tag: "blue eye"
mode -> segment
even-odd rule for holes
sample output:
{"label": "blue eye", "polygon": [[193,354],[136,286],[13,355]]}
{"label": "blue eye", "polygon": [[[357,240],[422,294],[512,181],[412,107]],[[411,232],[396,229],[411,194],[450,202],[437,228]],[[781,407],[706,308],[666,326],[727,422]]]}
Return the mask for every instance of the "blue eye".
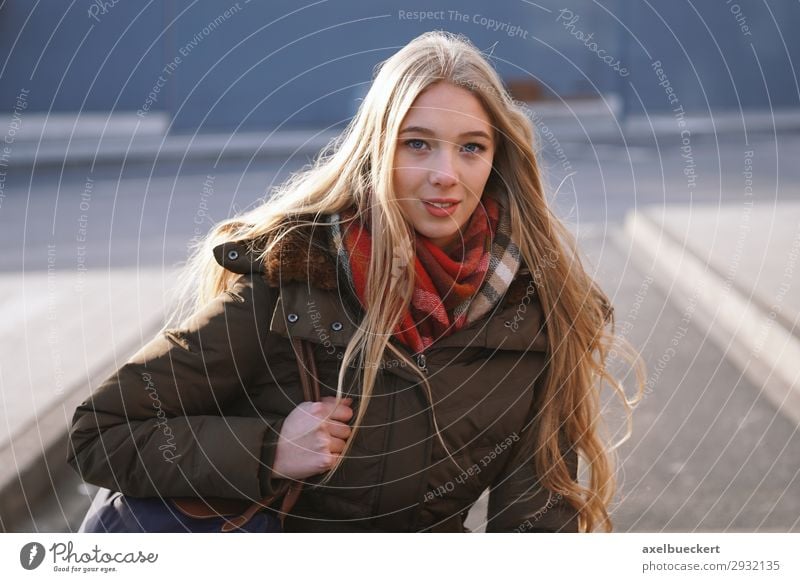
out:
{"label": "blue eye", "polygon": [[465,149],[470,147],[474,145],[475,149],[467,149],[468,154],[469,153],[479,153],[483,151],[485,151],[486,148],[480,144],[476,143],[468,143],[470,144],[466,144]]}
{"label": "blue eye", "polygon": [[[421,151],[428,147],[427,141],[417,138],[412,138],[403,141],[403,144],[415,151]],[[486,147],[478,143],[472,142],[463,146],[462,150],[469,154],[477,154],[486,151]]]}
{"label": "blue eye", "polygon": [[[419,139],[409,139],[404,142],[405,144],[413,150],[420,150],[425,146],[425,142],[423,140]],[[419,144],[422,146],[420,147],[416,147],[411,144]]]}

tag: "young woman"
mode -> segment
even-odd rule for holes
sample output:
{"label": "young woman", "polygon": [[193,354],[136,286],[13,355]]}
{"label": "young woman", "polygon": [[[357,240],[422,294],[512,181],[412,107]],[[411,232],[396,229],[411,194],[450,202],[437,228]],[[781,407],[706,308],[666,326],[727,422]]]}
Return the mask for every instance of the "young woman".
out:
{"label": "young woman", "polygon": [[[260,500],[293,479],[306,485],[284,524],[285,531],[465,531],[463,521],[474,502],[489,488],[486,532],[557,532],[612,530],[608,510],[615,488],[608,446],[600,436],[599,392],[602,381],[611,384],[630,413],[630,403],[606,367],[613,340],[613,311],[607,297],[584,271],[569,233],[548,208],[534,150],[531,122],[508,95],[495,71],[469,41],[446,32],[427,32],[383,63],[360,109],[342,136],[309,167],[289,180],[260,207],[217,225],[196,249],[187,267],[185,285],[192,315],[184,320],[185,309],[97,390],[77,409],[71,434],[70,462],[86,481],[136,497],[208,496],[245,500]],[[303,402],[293,338],[311,341],[323,398],[318,403]],[[636,355],[624,341],[613,349],[633,363]],[[578,458],[586,462],[584,479],[578,479]]]}

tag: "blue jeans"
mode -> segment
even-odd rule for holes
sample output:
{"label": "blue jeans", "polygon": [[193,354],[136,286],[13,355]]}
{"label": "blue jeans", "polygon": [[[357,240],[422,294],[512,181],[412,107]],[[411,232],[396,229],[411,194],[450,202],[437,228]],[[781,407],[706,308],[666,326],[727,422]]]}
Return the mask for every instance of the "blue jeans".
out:
{"label": "blue jeans", "polygon": [[[84,533],[153,533],[180,532],[211,533],[220,532],[222,526],[226,521],[224,517],[204,518],[192,518],[177,510],[168,500],[156,497],[148,498],[134,498],[102,487],[96,495],[78,531]],[[260,511],[236,532],[282,532],[280,520],[274,513],[267,511]]]}

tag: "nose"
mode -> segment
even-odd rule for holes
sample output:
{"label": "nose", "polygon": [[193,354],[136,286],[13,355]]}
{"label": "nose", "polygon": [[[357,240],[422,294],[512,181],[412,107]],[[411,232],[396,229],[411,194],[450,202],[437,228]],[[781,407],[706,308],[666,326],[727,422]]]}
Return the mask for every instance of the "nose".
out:
{"label": "nose", "polygon": [[446,188],[451,187],[458,183],[456,174],[455,165],[450,154],[446,152],[440,152],[436,158],[430,172],[429,178],[432,185],[441,188]]}

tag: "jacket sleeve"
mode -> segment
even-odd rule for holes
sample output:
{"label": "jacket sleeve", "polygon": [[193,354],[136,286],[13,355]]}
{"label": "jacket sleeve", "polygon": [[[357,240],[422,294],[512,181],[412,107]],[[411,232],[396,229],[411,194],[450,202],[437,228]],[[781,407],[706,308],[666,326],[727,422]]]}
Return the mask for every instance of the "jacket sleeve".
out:
{"label": "jacket sleeve", "polygon": [[[510,457],[505,466],[492,485],[489,496],[486,533],[513,532],[527,533],[531,532],[578,533],[578,512],[559,494],[554,493],[542,487],[534,470],[533,454],[520,448],[523,442],[520,438],[509,451]],[[563,452],[571,479],[577,482],[578,462],[578,454],[573,448]]]}
{"label": "jacket sleeve", "polygon": [[85,481],[136,497],[157,496],[208,496],[257,500],[274,492],[282,480],[272,477],[271,467],[284,417],[275,414],[258,417],[223,416],[224,405],[232,399],[245,397],[269,351],[270,335],[263,322],[268,321],[272,292],[260,274],[242,275],[232,288],[216,297],[178,327],[165,330],[151,340],[78,406],[70,428],[68,462]]}

